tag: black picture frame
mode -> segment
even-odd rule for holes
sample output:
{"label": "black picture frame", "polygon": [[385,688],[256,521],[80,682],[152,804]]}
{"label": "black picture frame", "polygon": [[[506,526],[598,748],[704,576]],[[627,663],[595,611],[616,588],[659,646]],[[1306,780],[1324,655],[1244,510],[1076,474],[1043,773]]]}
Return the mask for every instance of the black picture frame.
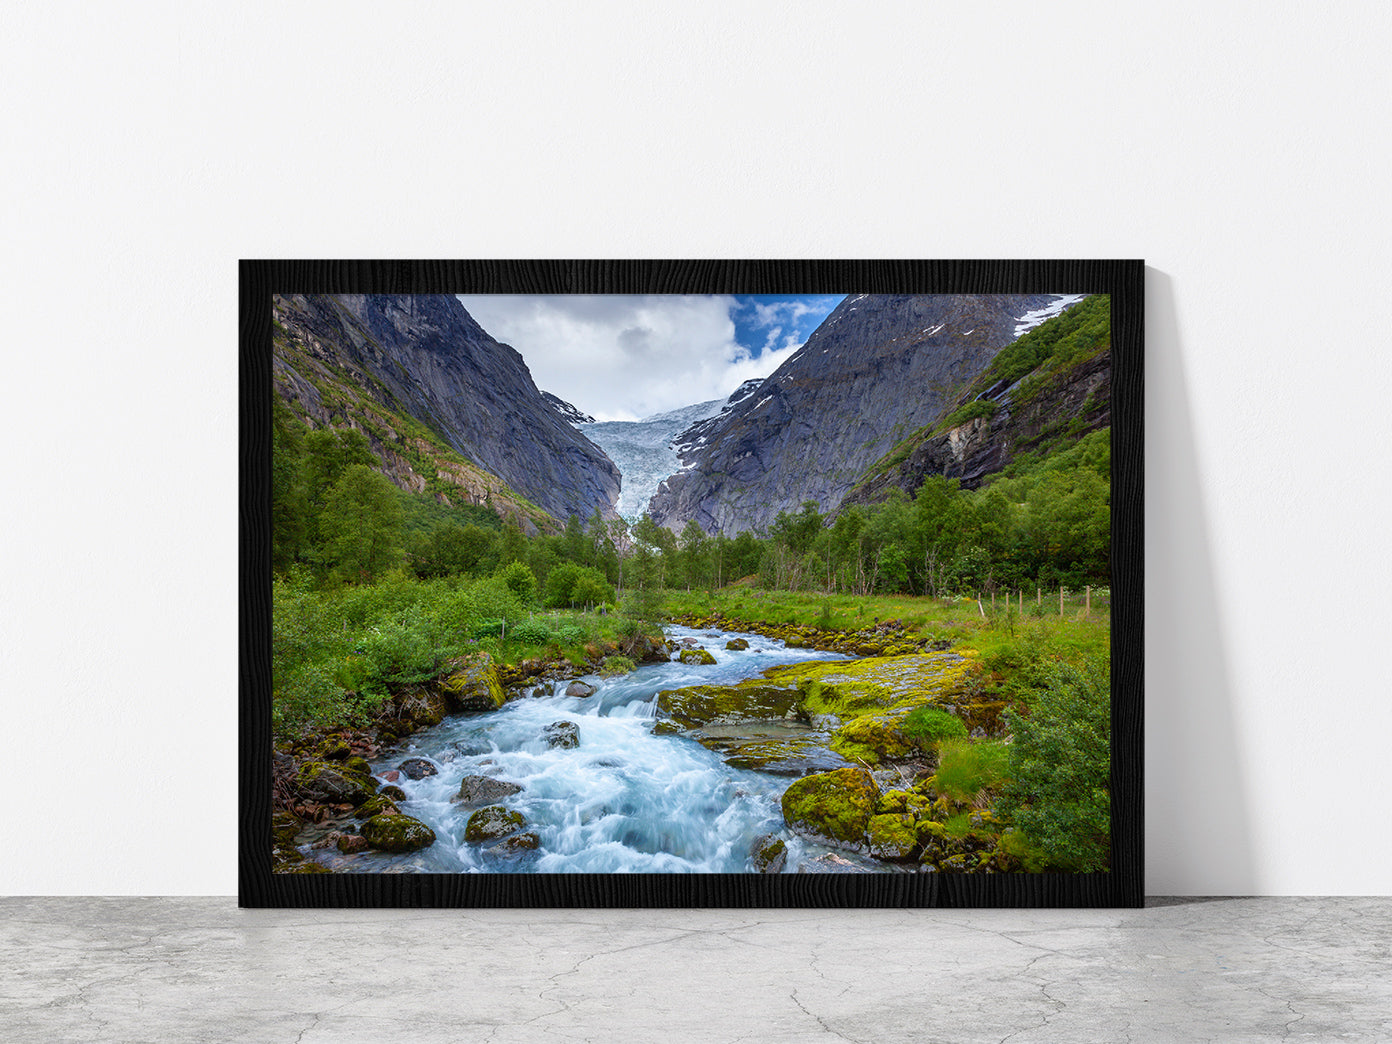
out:
{"label": "black picture frame", "polygon": [[[239,613],[239,905],[246,907],[1132,907],[1143,904],[1143,375],[1144,261],[1137,260],[246,260],[240,262]],[[273,294],[289,293],[1094,293],[1112,296],[1112,626],[1111,870],[1092,874],[800,874],[619,875],[272,874],[271,869],[270,486],[271,326]]]}

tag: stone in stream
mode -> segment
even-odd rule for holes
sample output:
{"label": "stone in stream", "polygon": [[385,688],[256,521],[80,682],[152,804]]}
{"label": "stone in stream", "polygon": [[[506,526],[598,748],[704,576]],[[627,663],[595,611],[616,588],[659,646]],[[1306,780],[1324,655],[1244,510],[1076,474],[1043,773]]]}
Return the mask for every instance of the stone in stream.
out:
{"label": "stone in stream", "polygon": [[565,694],[568,697],[588,697],[594,694],[597,690],[595,687],[579,681],[573,681],[566,687]]}
{"label": "stone in stream", "polygon": [[735,651],[743,651],[748,649],[749,645],[748,641],[742,638],[733,638],[728,641],[725,646],[726,650]]}
{"label": "stone in stream", "polygon": [[362,824],[360,832],[370,846],[376,849],[392,853],[410,852],[427,847],[436,841],[436,835],[429,826],[409,816],[397,815],[379,815],[369,819]]}
{"label": "stone in stream", "polygon": [[751,846],[751,858],[755,871],[762,874],[776,874],[781,872],[786,864],[787,854],[786,843],[772,834],[765,834],[756,838]]}
{"label": "stone in stream", "polygon": [[397,766],[397,770],[412,780],[419,780],[428,776],[432,776],[438,773],[437,767],[428,759],[416,757],[407,759]]}
{"label": "stone in stream", "polygon": [[685,649],[680,652],[678,658],[683,665],[713,665],[718,662],[709,651],[702,647]]}
{"label": "stone in stream", "polygon": [[376,781],[369,773],[356,772],[345,764],[320,761],[308,761],[301,766],[293,782],[300,797],[308,801],[327,804],[341,804],[360,805],[375,794],[377,787]]}
{"label": "stone in stream", "polygon": [[468,820],[465,832],[465,841],[470,842],[479,842],[497,839],[520,830],[526,823],[525,817],[519,812],[513,811],[499,805],[493,805],[475,812]]}
{"label": "stone in stream", "polygon": [[543,736],[547,741],[549,747],[566,749],[579,747],[579,729],[576,723],[568,721],[557,721],[546,727],[543,731]]}
{"label": "stone in stream", "polygon": [[829,853],[807,861],[799,865],[798,874],[851,873],[868,873],[872,871],[838,855]]}
{"label": "stone in stream", "polygon": [[540,845],[540,836],[533,832],[528,832],[513,835],[496,844],[489,847],[486,851],[491,854],[506,856],[515,855],[521,852],[537,849]]}
{"label": "stone in stream", "polygon": [[470,775],[463,778],[458,794],[451,800],[468,805],[479,805],[491,803],[520,792],[525,788],[518,784],[481,775]]}

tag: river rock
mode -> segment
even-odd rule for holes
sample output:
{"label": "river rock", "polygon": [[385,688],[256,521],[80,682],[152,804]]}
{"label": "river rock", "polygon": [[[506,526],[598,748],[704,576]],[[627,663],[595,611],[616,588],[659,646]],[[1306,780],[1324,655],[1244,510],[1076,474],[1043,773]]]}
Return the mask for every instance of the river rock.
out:
{"label": "river rock", "polygon": [[685,649],[679,653],[678,660],[685,665],[713,665],[717,663],[716,659],[706,648],[696,648],[694,649]]}
{"label": "river rock", "polygon": [[748,649],[749,645],[748,641],[742,638],[733,638],[728,641],[725,646],[726,650],[733,651],[743,651]]}
{"label": "river rock", "polygon": [[691,686],[658,692],[657,709],[660,718],[671,722],[681,729],[691,729],[713,724],[727,724],[756,721],[774,721],[794,717],[800,693],[794,685],[771,685],[761,679],[750,679],[734,685]]}
{"label": "river rock", "polygon": [[526,825],[525,817],[520,813],[506,808],[500,805],[494,805],[479,810],[470,817],[466,825],[465,840],[469,842],[481,842],[500,838],[519,830]]}
{"label": "river rock", "polygon": [[568,721],[559,721],[547,726],[543,731],[543,736],[546,740],[549,747],[566,749],[579,747],[579,729],[576,723]]}
{"label": "river rock", "polygon": [[781,803],[785,821],[795,832],[836,845],[858,850],[864,849],[866,830],[879,798],[879,789],[870,773],[862,768],[848,767],[825,773],[811,775],[795,781],[784,792]]}
{"label": "river rock", "polygon": [[397,766],[397,770],[403,773],[411,780],[419,780],[426,777],[436,775],[438,771],[437,767],[428,759],[416,757],[407,759]]}
{"label": "river rock", "polygon": [[490,711],[502,707],[505,702],[505,694],[497,668],[487,653],[480,653],[451,674],[440,684],[441,691],[461,711]]}
{"label": "river rock", "polygon": [[803,874],[849,873],[868,873],[872,871],[838,855],[829,853],[822,856],[806,861],[799,866],[798,873]]}
{"label": "river rock", "polygon": [[377,788],[376,781],[371,775],[353,771],[345,764],[320,761],[306,761],[300,768],[294,779],[294,784],[301,797],[308,801],[327,804],[348,804],[356,807],[374,795]]}
{"label": "river rock", "polygon": [[919,847],[914,816],[906,814],[882,814],[871,817],[867,826],[867,840],[870,853],[878,858],[894,861],[910,861]]}
{"label": "river rock", "polygon": [[400,786],[390,785],[382,787],[378,792],[380,796],[387,798],[393,801],[405,801],[407,796]]}
{"label": "river rock", "polygon": [[394,815],[379,815],[366,820],[361,827],[361,835],[373,849],[394,853],[410,852],[427,847],[436,841],[436,835],[429,826],[411,817],[398,814]]}
{"label": "river rock", "polygon": [[367,839],[360,835],[342,834],[337,841],[337,847],[341,853],[350,854],[365,851],[370,847]]}
{"label": "river rock", "polygon": [[400,778],[400,773],[396,770],[389,770],[381,774],[382,781],[395,784]]}
{"label": "river rock", "polygon": [[458,793],[453,800],[468,805],[481,805],[491,803],[520,792],[524,789],[522,785],[481,775],[470,775],[463,779]]}
{"label": "river rock", "polygon": [[786,842],[772,834],[765,834],[755,839],[751,846],[751,860],[755,871],[762,874],[776,874],[781,872],[786,864],[787,854]]}
{"label": "river rock", "polygon": [[589,685],[580,681],[573,681],[566,687],[565,694],[568,697],[588,697],[594,694],[598,690],[593,686]]}
{"label": "river rock", "polygon": [[399,815],[399,810],[391,798],[380,792],[358,807],[354,813],[357,819],[366,819],[381,815]]}
{"label": "river rock", "polygon": [[486,851],[492,854],[507,856],[519,854],[520,852],[538,849],[540,845],[540,836],[533,832],[528,832],[513,835],[496,844],[491,846]]}

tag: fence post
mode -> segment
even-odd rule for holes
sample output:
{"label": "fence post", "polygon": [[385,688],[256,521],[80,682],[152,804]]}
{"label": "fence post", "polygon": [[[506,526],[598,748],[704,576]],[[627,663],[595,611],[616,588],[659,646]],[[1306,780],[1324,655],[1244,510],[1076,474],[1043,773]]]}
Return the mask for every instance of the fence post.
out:
{"label": "fence post", "polygon": [[1090,615],[1090,585],[1085,587],[1085,605],[1084,609],[1085,615]]}
{"label": "fence post", "polygon": [[1064,617],[1064,588],[1061,586],[1059,590],[1059,613],[1060,617]]}

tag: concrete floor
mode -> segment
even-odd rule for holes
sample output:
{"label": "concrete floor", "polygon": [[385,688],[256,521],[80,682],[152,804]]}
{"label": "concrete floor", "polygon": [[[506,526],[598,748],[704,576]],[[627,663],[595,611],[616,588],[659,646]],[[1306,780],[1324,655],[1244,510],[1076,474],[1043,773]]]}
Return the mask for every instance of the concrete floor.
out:
{"label": "concrete floor", "polygon": [[364,910],[243,911],[224,898],[0,898],[0,1039],[14,1044],[227,1042],[317,1044],[560,1041],[849,1042],[949,1044],[1024,1042],[1389,1041],[1392,1033],[1392,898],[1153,900],[1147,909],[1126,911]]}

